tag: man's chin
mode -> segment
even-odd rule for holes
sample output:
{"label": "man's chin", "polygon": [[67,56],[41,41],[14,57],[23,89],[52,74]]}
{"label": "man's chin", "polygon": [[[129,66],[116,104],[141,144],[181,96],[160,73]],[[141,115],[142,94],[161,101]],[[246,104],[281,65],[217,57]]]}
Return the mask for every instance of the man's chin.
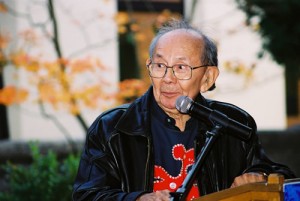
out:
{"label": "man's chin", "polygon": [[162,102],[163,109],[166,108],[164,109],[171,110],[177,110],[175,104],[175,102],[173,101],[170,101],[166,102]]}

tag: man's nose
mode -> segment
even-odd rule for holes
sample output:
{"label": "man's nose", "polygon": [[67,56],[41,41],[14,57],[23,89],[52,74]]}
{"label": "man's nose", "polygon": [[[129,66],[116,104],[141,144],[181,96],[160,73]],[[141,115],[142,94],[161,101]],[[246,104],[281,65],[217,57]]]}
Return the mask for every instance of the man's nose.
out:
{"label": "man's nose", "polygon": [[164,78],[169,79],[175,79],[176,78],[173,71],[173,68],[168,67],[166,70],[166,74],[165,74]]}

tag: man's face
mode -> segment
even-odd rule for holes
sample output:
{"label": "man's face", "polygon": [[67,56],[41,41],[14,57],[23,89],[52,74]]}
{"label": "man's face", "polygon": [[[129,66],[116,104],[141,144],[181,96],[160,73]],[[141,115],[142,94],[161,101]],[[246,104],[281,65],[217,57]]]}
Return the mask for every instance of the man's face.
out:
{"label": "man's face", "polygon": [[[203,45],[203,41],[201,37],[195,33],[182,30],[177,30],[168,33],[161,37],[158,42],[154,51],[152,61],[154,63],[162,63],[168,66],[172,66],[176,64],[185,64],[191,66],[195,66],[206,65],[201,63],[200,56],[202,53]],[[161,78],[151,78],[153,86],[155,99],[159,105],[164,111],[177,114],[178,112],[175,107],[176,99],[180,96],[188,96],[194,99],[198,94],[201,90],[201,85],[204,84],[206,78],[205,77],[206,67],[202,68],[198,68],[193,70],[191,79],[187,80],[179,80],[173,75],[172,69],[168,69],[165,77]],[[148,59],[148,64],[150,61]]]}

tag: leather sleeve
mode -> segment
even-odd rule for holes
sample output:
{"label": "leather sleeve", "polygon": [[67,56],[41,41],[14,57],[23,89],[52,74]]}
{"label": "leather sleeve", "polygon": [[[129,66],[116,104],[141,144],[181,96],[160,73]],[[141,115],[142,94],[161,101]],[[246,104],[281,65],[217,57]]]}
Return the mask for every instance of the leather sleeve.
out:
{"label": "leather sleeve", "polygon": [[115,161],[107,142],[113,130],[116,118],[118,118],[122,115],[122,111],[115,110],[114,113],[113,118],[111,118],[112,113],[107,113],[99,117],[91,126],[88,131],[86,142],[81,157],[76,179],[75,179],[72,197],[74,201],[93,200],[134,200],[145,192],[133,192],[129,193],[122,190],[122,184],[118,170],[118,165]]}
{"label": "leather sleeve", "polygon": [[239,121],[243,124],[248,126],[252,128],[252,133],[251,137],[248,141],[242,142],[244,146],[245,153],[247,157],[247,167],[243,173],[254,172],[262,172],[268,175],[272,173],[278,173],[283,175],[287,179],[294,178],[296,177],[292,171],[286,166],[282,164],[276,163],[270,160],[267,156],[260,142],[259,137],[257,134],[257,127],[255,121],[252,116],[240,108],[231,104],[227,103],[217,102],[214,107],[223,111],[230,117]]}
{"label": "leather sleeve", "polygon": [[290,168],[285,165],[274,162],[269,159],[265,153],[265,152],[261,144],[257,135],[256,133],[253,138],[253,142],[252,145],[249,149],[247,158],[249,163],[247,169],[242,173],[257,172],[262,172],[268,175],[272,173],[277,173],[282,175],[287,179],[295,178],[296,177],[294,173],[290,170]]}
{"label": "leather sleeve", "polygon": [[[273,162],[267,156],[259,140],[259,136],[257,134],[256,124],[252,116],[243,110],[231,104],[208,100],[206,104],[211,108],[219,111],[225,114],[229,117],[243,124],[252,128],[251,136],[249,140],[242,140],[236,137],[239,133],[234,133],[225,129],[222,130],[222,134],[216,141],[209,153],[204,164],[204,166],[201,171],[201,175],[199,178],[200,193],[203,195],[229,188],[234,180],[234,178],[248,172],[263,172],[267,174],[276,173],[282,174],[287,179],[295,177],[294,173],[285,165]],[[212,128],[213,122],[205,122]]]}

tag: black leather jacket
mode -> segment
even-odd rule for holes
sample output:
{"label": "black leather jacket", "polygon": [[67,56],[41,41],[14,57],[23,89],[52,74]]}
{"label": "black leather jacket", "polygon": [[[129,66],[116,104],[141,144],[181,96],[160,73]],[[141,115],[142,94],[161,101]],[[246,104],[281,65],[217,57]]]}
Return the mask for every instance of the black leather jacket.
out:
{"label": "black leather jacket", "polygon": [[[152,192],[153,184],[154,164],[150,125],[151,101],[153,97],[152,88],[151,86],[147,93],[129,105],[124,105],[101,114],[95,121],[89,129],[74,186],[73,195],[73,200],[134,200],[143,193]],[[288,167],[274,163],[267,158],[258,140],[256,133],[256,124],[252,117],[246,112],[231,104],[208,100],[199,95],[197,102],[216,110],[220,111],[229,117],[238,121],[252,128],[253,133],[250,139],[246,142],[241,140],[224,130],[221,135],[216,141],[208,154],[197,179],[200,193],[200,195],[204,195],[225,189],[230,187],[235,177],[247,172],[281,173],[287,178],[295,177]],[[205,124],[199,131],[199,135],[195,142],[195,153],[199,153],[200,149],[203,145],[206,137],[205,133],[212,128],[212,122],[204,122]]]}

